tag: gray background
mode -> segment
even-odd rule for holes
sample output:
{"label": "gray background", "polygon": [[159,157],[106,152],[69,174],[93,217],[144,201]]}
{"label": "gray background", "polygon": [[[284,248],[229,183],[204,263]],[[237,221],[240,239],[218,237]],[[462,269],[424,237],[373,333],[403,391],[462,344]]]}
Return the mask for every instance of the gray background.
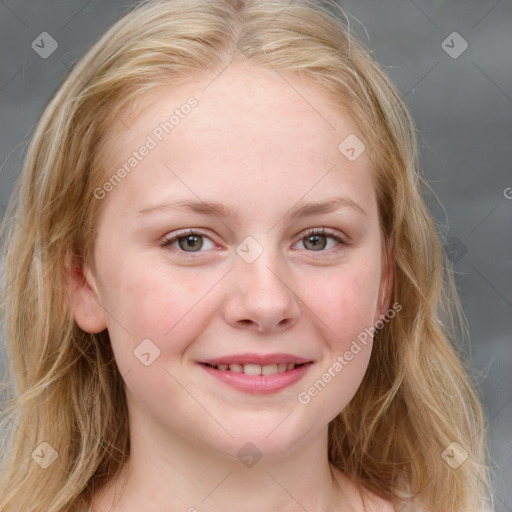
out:
{"label": "gray background", "polygon": [[[491,453],[495,463],[496,511],[512,511],[512,458],[511,454],[512,396],[512,357],[510,332],[512,311],[511,263],[512,259],[511,215],[512,207],[512,174],[509,169],[512,157],[512,4],[510,0],[474,1],[351,0],[342,4],[367,30],[354,23],[354,30],[372,50],[403,95],[416,121],[420,136],[423,172],[443,207],[428,199],[441,228],[455,266],[457,283],[469,324],[472,343],[471,366],[483,373],[481,392],[488,420]],[[115,0],[32,0],[28,1],[0,0],[0,100],[1,110],[0,165],[0,216],[4,213],[20,164],[22,153],[43,108],[62,80],[68,69],[105,30],[134,2]],[[59,43],[56,51],[43,60],[30,45],[43,32],[48,32]],[[451,33],[458,32],[469,46],[457,59],[450,56],[441,45],[458,54],[464,42]]]}

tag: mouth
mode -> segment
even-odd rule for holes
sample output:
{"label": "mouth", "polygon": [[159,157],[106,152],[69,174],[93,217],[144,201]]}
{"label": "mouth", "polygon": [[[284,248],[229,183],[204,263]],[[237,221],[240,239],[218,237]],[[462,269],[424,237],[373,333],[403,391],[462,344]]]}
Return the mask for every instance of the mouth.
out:
{"label": "mouth", "polygon": [[286,373],[302,366],[307,363],[298,364],[292,363],[279,363],[262,365],[251,363],[230,363],[232,364],[222,363],[215,365],[208,363],[202,363],[211,368],[224,372],[242,373],[246,375],[260,375],[267,376]]}
{"label": "mouth", "polygon": [[239,391],[255,394],[275,393],[296,383],[304,377],[313,361],[287,354],[278,354],[265,356],[250,354],[231,356],[216,359],[199,361],[198,364],[211,376],[217,380]]}

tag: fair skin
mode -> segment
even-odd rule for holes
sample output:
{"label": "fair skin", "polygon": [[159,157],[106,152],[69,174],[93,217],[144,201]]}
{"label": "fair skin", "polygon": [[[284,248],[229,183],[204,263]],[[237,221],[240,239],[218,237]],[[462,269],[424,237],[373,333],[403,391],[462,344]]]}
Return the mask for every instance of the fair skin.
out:
{"label": "fair skin", "polygon": [[[84,268],[85,286],[71,280],[68,291],[74,316],[80,328],[92,333],[108,329],[116,362],[125,382],[130,424],[131,455],[119,478],[94,498],[93,511],[110,512],[232,511],[267,512],[393,510],[388,502],[363,498],[355,484],[327,462],[328,423],[351,401],[365,373],[371,352],[371,341],[307,404],[300,403],[297,395],[310,387],[349,347],[358,334],[376,323],[389,307],[392,273],[384,258],[385,244],[379,228],[377,204],[367,155],[350,162],[337,148],[349,133],[360,134],[348,116],[334,106],[319,87],[297,77],[231,66],[221,74],[174,87],[164,86],[149,94],[146,108],[125,127],[118,124],[108,144],[107,180],[169,115],[192,95],[199,103],[103,200],[93,265]],[[262,355],[287,354],[309,362],[300,378],[282,389],[268,393],[238,389],[212,375],[202,361],[247,353]],[[236,218],[167,207],[144,213],[140,212],[175,199],[219,203],[236,213]],[[293,218],[289,210],[342,196],[346,201],[333,211]],[[263,457],[249,468],[236,454],[249,442]],[[159,356],[147,366],[133,354],[146,338],[145,354],[159,348]],[[201,231],[193,236],[185,234],[164,247],[162,242],[182,230]],[[236,248],[263,252],[250,264]],[[329,233],[303,234],[309,228],[324,229]],[[249,235],[258,245],[241,244]]]}

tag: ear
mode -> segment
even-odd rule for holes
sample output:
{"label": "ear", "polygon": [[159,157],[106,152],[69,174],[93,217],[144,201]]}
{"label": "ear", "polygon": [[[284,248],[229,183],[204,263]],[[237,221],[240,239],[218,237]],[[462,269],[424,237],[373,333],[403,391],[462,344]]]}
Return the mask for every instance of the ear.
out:
{"label": "ear", "polygon": [[79,327],[86,332],[91,333],[98,333],[106,329],[104,309],[101,304],[100,296],[97,289],[96,281],[92,273],[88,267],[77,262],[73,261],[68,264],[66,268],[66,281],[65,285],[68,302],[74,318]]}
{"label": "ear", "polygon": [[393,248],[394,240],[390,238],[384,241],[381,279],[379,291],[378,306],[376,312],[376,318],[374,319],[374,323],[386,314],[391,305],[394,285],[394,263]]}

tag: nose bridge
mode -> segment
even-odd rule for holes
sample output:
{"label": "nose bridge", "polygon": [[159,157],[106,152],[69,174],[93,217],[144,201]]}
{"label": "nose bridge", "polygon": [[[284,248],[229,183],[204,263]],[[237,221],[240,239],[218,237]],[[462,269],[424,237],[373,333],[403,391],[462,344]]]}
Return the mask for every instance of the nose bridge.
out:
{"label": "nose bridge", "polygon": [[300,313],[298,301],[293,291],[293,283],[291,283],[291,274],[288,270],[285,258],[280,252],[279,248],[272,245],[268,236],[264,241],[261,237],[258,241],[254,239],[247,239],[239,245],[232,275],[234,282],[235,292],[231,298],[227,310],[227,320],[234,324],[256,323],[260,330],[269,329],[276,326],[289,323],[298,318]]}
{"label": "nose bridge", "polygon": [[241,283],[245,284],[244,291],[250,293],[254,296],[262,294],[271,293],[277,299],[279,295],[285,296],[285,290],[289,291],[285,285],[285,268],[278,250],[272,247],[267,243],[264,247],[262,243],[259,253],[254,253],[258,249],[249,245],[251,259],[239,254],[235,266],[235,272]]}
{"label": "nose bridge", "polygon": [[[266,235],[259,235],[257,239],[249,235],[237,248],[237,253],[239,257],[236,265],[242,277],[247,276],[253,281],[259,282],[261,288],[273,288],[289,290],[286,285],[287,281],[291,278],[290,273],[290,269],[286,260],[286,255],[282,254],[281,248],[271,233]],[[244,253],[243,251],[249,249]]]}

